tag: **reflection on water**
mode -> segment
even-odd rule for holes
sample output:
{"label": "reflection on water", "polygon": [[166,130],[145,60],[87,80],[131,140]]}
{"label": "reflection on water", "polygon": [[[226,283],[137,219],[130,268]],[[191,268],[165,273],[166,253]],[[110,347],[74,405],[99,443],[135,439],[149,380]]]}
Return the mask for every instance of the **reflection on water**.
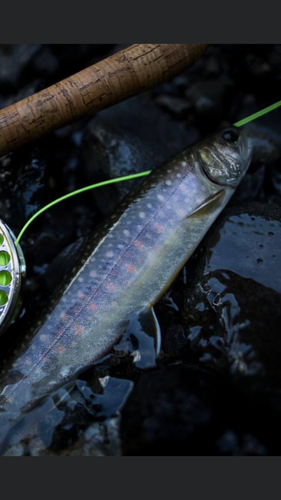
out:
{"label": "reflection on water", "polygon": [[[35,408],[26,413],[22,417],[11,429],[7,435],[1,453],[8,456],[21,455],[118,455],[122,454],[119,436],[119,428],[120,412],[133,388],[134,380],[139,369],[155,367],[159,338],[159,333],[141,316],[134,314],[126,331],[119,343],[115,345],[111,353],[88,370],[73,383],[61,388]],[[129,378],[121,378],[119,374],[120,370]]]}
{"label": "reflection on water", "polygon": [[[228,209],[228,214],[221,218],[213,231],[206,238],[204,244],[206,252],[197,258],[196,282],[192,281],[186,292],[185,322],[191,347],[197,353],[200,363],[229,371],[235,376],[262,380],[276,386],[281,380],[279,365],[281,350],[280,328],[281,310],[281,225],[278,220],[270,220],[261,215],[244,213],[233,215],[233,209]],[[194,286],[193,294],[190,290]]]}
{"label": "reflection on water", "polygon": [[[281,222],[273,220],[270,221],[261,216],[252,216],[248,214],[242,214],[229,217],[217,235],[218,239],[217,243],[211,238],[209,253],[207,257],[208,263],[206,269],[208,273],[218,269],[225,269],[231,271],[245,278],[249,278],[253,279],[257,282],[278,292],[281,292]],[[268,261],[274,258],[274,264],[277,270],[272,274],[268,272]]]}

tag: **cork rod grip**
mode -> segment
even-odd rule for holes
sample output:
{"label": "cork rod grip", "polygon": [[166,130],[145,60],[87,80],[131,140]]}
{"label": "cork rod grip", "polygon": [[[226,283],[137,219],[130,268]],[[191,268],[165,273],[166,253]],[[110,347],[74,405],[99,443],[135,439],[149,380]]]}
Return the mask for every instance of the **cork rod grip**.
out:
{"label": "cork rod grip", "polygon": [[38,138],[53,130],[70,123],[84,116],[93,114],[103,109],[151,88],[171,78],[193,64],[205,51],[209,45],[203,44],[135,44],[55,84],[0,111],[0,156],[9,152],[28,142]]}

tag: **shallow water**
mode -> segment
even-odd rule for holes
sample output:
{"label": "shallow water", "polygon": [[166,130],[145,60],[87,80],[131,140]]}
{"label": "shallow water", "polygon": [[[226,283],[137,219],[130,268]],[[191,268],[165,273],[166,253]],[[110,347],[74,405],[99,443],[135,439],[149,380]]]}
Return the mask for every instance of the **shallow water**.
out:
{"label": "shallow water", "polygon": [[[207,270],[210,273],[219,268],[228,271],[233,272],[244,278],[252,279],[257,282],[278,292],[281,292],[281,222],[273,220],[269,221],[260,215],[254,216],[245,213],[235,216],[230,216],[215,238],[218,238],[218,242],[214,241],[214,246],[208,250],[207,261],[208,259]],[[274,260],[274,265],[277,272],[270,274],[268,268],[269,260]],[[221,261],[221,254],[224,258],[223,267]]]}
{"label": "shallow water", "polygon": [[239,208],[228,208],[204,241],[200,256],[196,260],[196,272],[185,292],[186,301],[185,308],[185,323],[191,347],[198,353],[200,363],[209,366],[214,366],[228,371],[240,379],[246,377],[248,382],[267,384],[279,387],[280,381],[279,359],[280,339],[279,331],[281,298],[280,294],[281,280],[281,254],[280,250],[281,234],[280,213],[279,209],[274,210],[270,218],[263,215],[265,205],[253,204],[250,215],[242,208],[238,216]]}

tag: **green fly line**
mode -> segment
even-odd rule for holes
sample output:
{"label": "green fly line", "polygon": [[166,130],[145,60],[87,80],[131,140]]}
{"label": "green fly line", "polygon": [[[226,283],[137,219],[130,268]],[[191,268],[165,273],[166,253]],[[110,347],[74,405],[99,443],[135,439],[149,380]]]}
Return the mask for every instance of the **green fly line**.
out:
{"label": "green fly line", "polygon": [[[41,214],[50,208],[59,203],[71,197],[99,187],[106,186],[114,183],[126,181],[131,180],[142,177],[147,176],[152,172],[150,170],[139,173],[120,177],[104,181],[84,187],[69,193],[53,201],[41,209],[37,212],[29,219],[20,232],[15,242],[16,247],[17,246],[23,234],[32,222]],[[235,127],[240,127],[276,109],[281,106],[281,100],[239,121],[234,124]]]}
{"label": "green fly line", "polygon": [[87,186],[69,193],[53,201],[44,207],[37,212],[29,219],[20,232],[15,242],[16,247],[17,246],[22,236],[25,231],[34,220],[41,214],[50,208],[59,203],[71,197],[85,192],[92,189],[100,187],[119,182],[126,181],[149,175],[151,172],[151,170],[146,171],[139,173],[120,177],[104,181]]}
{"label": "green fly line", "polygon": [[275,103],[251,115],[235,123],[234,126],[239,127],[244,125],[276,109],[281,106],[281,101],[279,101]]}

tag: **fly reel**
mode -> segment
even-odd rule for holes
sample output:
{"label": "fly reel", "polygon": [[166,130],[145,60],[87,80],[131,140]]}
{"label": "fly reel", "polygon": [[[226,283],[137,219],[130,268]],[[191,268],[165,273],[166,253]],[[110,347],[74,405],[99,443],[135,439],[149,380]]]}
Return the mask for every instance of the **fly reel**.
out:
{"label": "fly reel", "polygon": [[21,281],[26,272],[26,266],[24,257],[20,246],[15,244],[16,237],[8,226],[0,219],[0,335],[5,330],[8,325],[15,317],[19,309],[20,303],[20,295]]}

